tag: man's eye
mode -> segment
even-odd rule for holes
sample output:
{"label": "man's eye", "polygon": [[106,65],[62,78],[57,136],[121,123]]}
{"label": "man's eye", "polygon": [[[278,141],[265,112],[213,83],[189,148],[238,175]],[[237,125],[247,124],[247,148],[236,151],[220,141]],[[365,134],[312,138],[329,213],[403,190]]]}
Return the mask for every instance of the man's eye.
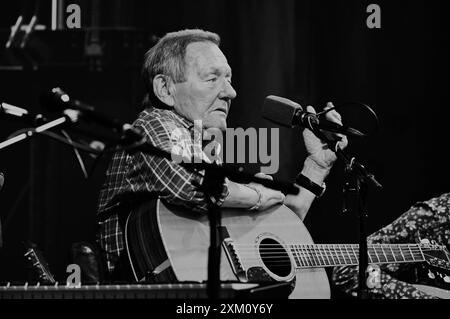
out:
{"label": "man's eye", "polygon": [[212,77],[214,78],[210,78],[206,81],[211,82],[215,82],[217,79],[217,77]]}

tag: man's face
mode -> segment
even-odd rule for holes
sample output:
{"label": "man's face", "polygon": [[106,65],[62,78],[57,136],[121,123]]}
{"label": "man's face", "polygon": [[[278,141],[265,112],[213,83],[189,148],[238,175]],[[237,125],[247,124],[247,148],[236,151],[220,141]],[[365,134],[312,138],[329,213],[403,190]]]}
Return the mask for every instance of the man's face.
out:
{"label": "man's face", "polygon": [[175,101],[174,107],[177,112],[192,121],[201,120],[204,128],[217,128],[223,130],[227,127],[226,120],[232,99],[236,97],[236,93],[231,84],[231,69],[224,55],[217,45],[210,42],[196,42],[187,45],[185,58],[186,64],[185,75],[186,81],[175,85],[174,101]]}

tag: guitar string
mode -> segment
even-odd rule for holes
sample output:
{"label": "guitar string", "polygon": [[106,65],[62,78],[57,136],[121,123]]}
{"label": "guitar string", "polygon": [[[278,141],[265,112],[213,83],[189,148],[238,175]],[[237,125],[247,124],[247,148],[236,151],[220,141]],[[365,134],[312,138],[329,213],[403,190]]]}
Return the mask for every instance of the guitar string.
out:
{"label": "guitar string", "polygon": [[[359,248],[359,245],[346,245],[336,244],[338,245],[332,244],[243,244],[235,243],[234,246],[273,246],[278,247],[280,246],[285,247],[289,246],[296,247],[311,247],[309,246],[320,248],[324,247],[325,248]],[[383,247],[381,246],[368,245],[369,247],[367,248],[386,248],[393,249],[402,248],[428,250],[436,250],[441,251],[441,249],[428,248],[424,247],[419,247],[415,246],[409,247],[405,245],[401,246],[396,246],[392,247],[391,245]]]}
{"label": "guitar string", "polygon": [[[307,251],[326,252],[333,252],[346,254],[351,253],[359,252],[359,248],[355,250],[348,250],[344,248],[334,247],[311,247],[301,246],[287,247],[278,245],[274,245],[271,247],[260,247],[263,245],[233,245],[239,251],[253,250],[257,249],[261,250],[280,251],[286,251],[295,250],[302,251],[309,250]],[[398,250],[386,251],[378,251],[373,248],[367,248],[370,250],[368,253],[376,254],[383,253],[387,253],[395,255],[398,255],[414,253],[435,252],[440,252],[433,249],[420,249],[418,248],[405,250],[403,251]]]}
{"label": "guitar string", "polygon": [[[304,246],[286,247],[278,245],[274,245],[273,247],[261,247],[261,245],[234,245],[239,251],[252,250],[259,249],[266,250],[285,251],[294,250],[325,251],[331,251],[339,253],[348,253],[355,252],[359,251],[359,248],[355,250],[349,250],[333,247],[308,247]],[[372,248],[369,248],[370,252],[377,254],[378,253],[387,253],[396,255],[400,255],[404,253],[408,254],[410,252],[418,253],[423,252],[441,252],[431,249],[410,249],[403,251],[377,251]]]}
{"label": "guitar string", "polygon": [[[292,256],[294,259],[298,259],[298,263],[309,264],[312,266],[337,265],[338,264],[353,265],[358,263],[353,262],[352,258],[359,259],[359,252],[352,251],[354,256],[351,256],[349,251],[333,251],[329,249],[327,251],[319,248],[330,248],[328,247],[322,247],[318,248],[312,247],[306,247],[306,249],[294,251]],[[417,249],[406,258],[405,258],[403,254],[396,253],[387,256],[395,259],[391,260],[385,255],[383,259],[375,251],[375,255],[369,253],[368,256],[371,260],[370,263],[393,263],[420,262],[425,261],[421,254],[428,252],[432,252],[436,250],[421,249],[423,250]],[[290,264],[291,260],[285,249],[276,244],[278,252],[273,252],[274,248],[264,248],[266,251],[261,252],[262,257],[254,257],[254,253],[251,253],[239,250],[240,255],[248,260],[255,260],[259,261],[261,258],[268,259],[276,259],[268,261],[271,263]],[[435,257],[430,255],[426,254],[429,257]],[[419,257],[416,253],[420,253]],[[345,261],[342,264],[341,260]],[[255,247],[251,249],[254,251]],[[283,252],[280,254],[280,250]],[[251,256],[251,258],[246,256]]]}
{"label": "guitar string", "polygon": [[[350,251],[332,249],[307,248],[292,248],[292,249],[280,247],[275,247],[271,248],[267,247],[247,247],[245,248],[240,248],[237,250],[242,251],[264,250],[267,251],[288,251],[292,250],[297,251],[306,251],[327,252],[346,253],[354,253],[360,250],[356,250]],[[416,253],[427,252],[436,252],[433,250],[411,250],[411,252]],[[403,255],[399,252],[387,252],[387,253],[395,255]],[[381,252],[377,251],[376,253],[375,251],[367,252],[375,255]],[[405,251],[404,254],[406,253],[408,254],[410,253]]]}
{"label": "guitar string", "polygon": [[[333,259],[340,260],[338,259],[348,260],[346,259],[352,260],[352,258],[359,258],[359,254],[353,254],[353,256],[349,254],[336,254],[324,252],[316,253],[318,252],[304,251],[292,252],[294,258],[302,258],[329,259]],[[395,262],[416,261],[422,261],[429,257],[433,258],[434,256],[428,254],[424,254],[427,256],[422,256],[422,254],[413,254],[405,257],[401,255],[390,255],[386,256],[368,255],[369,259],[373,262],[390,262],[397,263]],[[261,252],[261,258],[272,258],[276,259],[283,258],[289,258],[290,255],[284,251],[282,252]],[[239,256],[244,257],[250,256],[254,256],[254,252],[247,251],[249,252],[238,252]]]}
{"label": "guitar string", "polygon": [[[359,255],[352,256],[334,255],[316,255],[301,253],[299,253],[292,256],[293,259],[298,259],[325,260],[332,260],[333,262],[338,259],[338,261],[343,260],[347,263],[347,260],[359,259]],[[285,254],[265,254],[261,257],[260,255],[255,257],[255,254],[249,253],[243,253],[238,256],[244,258],[247,260],[273,259],[284,260],[291,260],[291,255]],[[370,255],[371,263],[392,263],[415,262],[421,262],[426,260],[420,256],[413,256],[410,258],[406,258],[402,260],[398,259],[393,260],[388,258],[376,258]],[[427,257],[435,257],[433,256],[427,255]]]}
{"label": "guitar string", "polygon": [[[292,258],[296,263],[300,265],[305,264],[308,266],[324,266],[329,265],[333,266],[340,265],[356,265],[359,263],[353,259],[359,260],[359,256],[349,257],[339,256],[317,256],[301,254],[303,255],[292,256]],[[281,256],[271,256],[255,257],[253,253],[252,255],[242,255],[241,257],[245,258],[246,261],[259,261],[263,260],[271,264],[277,263],[283,265],[287,265],[291,264],[291,260],[290,256],[283,255]],[[392,264],[420,262],[426,261],[420,257],[407,260],[383,260],[372,258],[374,260],[369,260],[369,263],[382,264]],[[447,268],[448,266],[441,265],[442,268]]]}

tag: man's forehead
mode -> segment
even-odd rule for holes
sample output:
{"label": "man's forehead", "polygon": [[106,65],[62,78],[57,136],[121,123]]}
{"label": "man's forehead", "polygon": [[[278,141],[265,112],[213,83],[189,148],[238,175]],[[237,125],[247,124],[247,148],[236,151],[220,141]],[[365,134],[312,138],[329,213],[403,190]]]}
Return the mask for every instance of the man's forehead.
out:
{"label": "man's forehead", "polygon": [[186,49],[186,61],[187,65],[203,70],[214,68],[226,68],[231,70],[228,64],[226,57],[217,45],[211,42],[195,42],[189,44]]}

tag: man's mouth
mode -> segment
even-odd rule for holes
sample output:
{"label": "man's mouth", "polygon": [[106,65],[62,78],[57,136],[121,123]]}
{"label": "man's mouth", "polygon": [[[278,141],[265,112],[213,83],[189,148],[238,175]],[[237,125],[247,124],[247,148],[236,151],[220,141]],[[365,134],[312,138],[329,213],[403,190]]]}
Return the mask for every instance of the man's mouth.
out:
{"label": "man's mouth", "polygon": [[228,114],[226,113],[228,113],[226,109],[215,109],[215,111],[222,112],[226,115]]}

